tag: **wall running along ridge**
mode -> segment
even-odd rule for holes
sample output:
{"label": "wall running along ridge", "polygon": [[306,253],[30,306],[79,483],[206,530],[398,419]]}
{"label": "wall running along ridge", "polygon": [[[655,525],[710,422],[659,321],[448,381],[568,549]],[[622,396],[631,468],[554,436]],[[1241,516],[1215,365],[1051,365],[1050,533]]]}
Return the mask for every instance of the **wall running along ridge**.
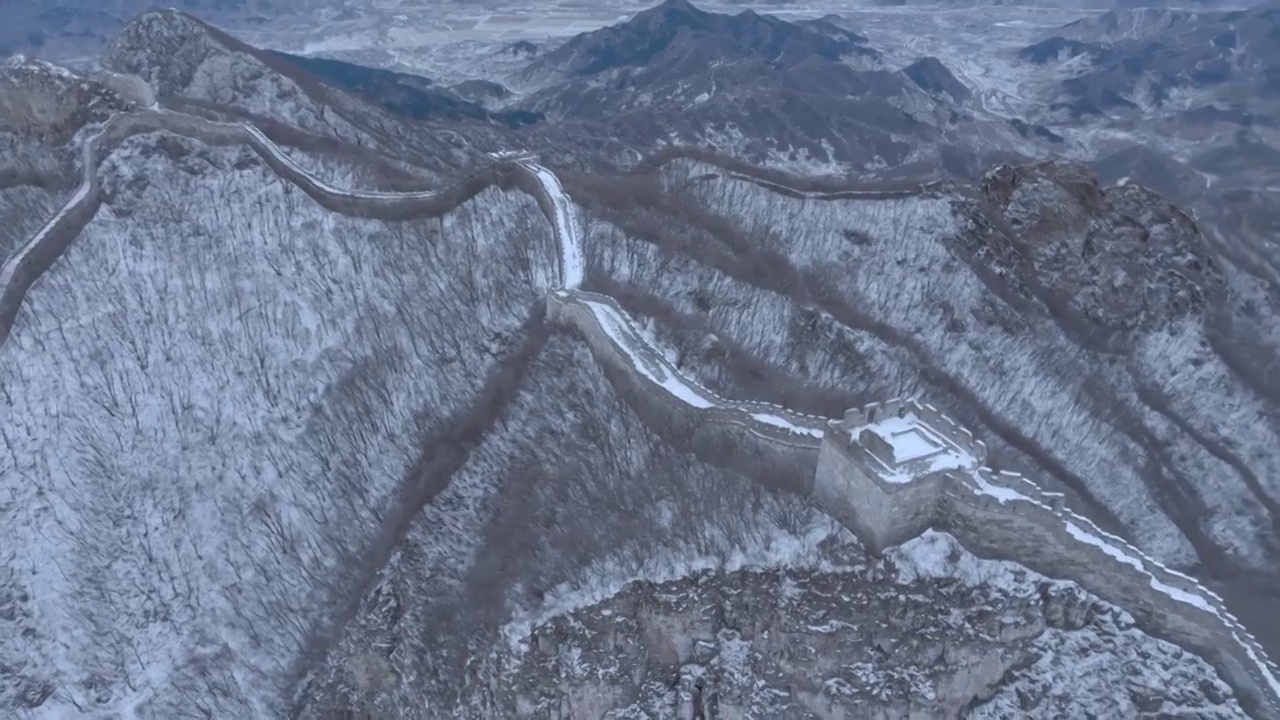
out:
{"label": "wall running along ridge", "polygon": [[547,321],[572,327],[585,339],[616,389],[650,428],[679,449],[691,452],[705,462],[740,473],[762,484],[806,495],[811,492],[826,419],[794,413],[777,406],[754,402],[737,403],[723,398],[683,376],[666,358],[649,346],[631,318],[611,297],[577,290],[559,290],[547,297]]}
{"label": "wall running along ridge", "polygon": [[[949,533],[977,555],[1014,561],[1046,576],[1073,580],[1094,594],[1129,611],[1143,629],[1205,657],[1237,692],[1246,710],[1259,717],[1280,720],[1280,673],[1219,597],[1189,577],[1165,567],[1066,508],[1061,494],[1046,492],[1026,477],[983,467],[987,449],[972,433],[929,405],[901,399],[849,411],[839,420],[799,414],[768,403],[726,400],[685,377],[646,341],[629,316],[609,297],[576,290],[583,273],[581,226],[555,174],[528,161],[507,162],[501,157],[447,189],[421,192],[374,192],[337,190],[304,171],[255,126],[220,122],[154,109],[115,117],[100,134],[83,143],[83,182],[59,212],[0,268],[0,347],[4,343],[28,289],[60,256],[102,205],[96,167],[104,156],[129,135],[165,130],[216,145],[247,143],[280,176],[335,213],[392,220],[441,215],[492,184],[533,194],[555,229],[560,246],[561,289],[548,295],[547,320],[575,328],[586,340],[609,377],[645,421],[674,444],[763,483],[813,497],[823,509],[855,532],[874,553],[935,528]],[[941,454],[898,462],[902,449],[876,432],[886,421],[912,425],[926,440],[941,447]]]}
{"label": "wall running along ridge", "polygon": [[441,216],[493,185],[508,191],[513,186],[538,198],[541,190],[535,179],[506,162],[494,161],[441,190],[409,192],[352,191],[335,188],[305,171],[258,128],[244,123],[226,123],[154,108],[113,117],[98,134],[85,139],[82,146],[82,181],[74,193],[53,218],[0,266],[0,348],[5,343],[28,290],[61,256],[100,209],[102,201],[97,173],[100,163],[123,141],[135,135],[164,131],[216,146],[246,144],[282,179],[293,184],[324,208],[343,215],[392,221]]}

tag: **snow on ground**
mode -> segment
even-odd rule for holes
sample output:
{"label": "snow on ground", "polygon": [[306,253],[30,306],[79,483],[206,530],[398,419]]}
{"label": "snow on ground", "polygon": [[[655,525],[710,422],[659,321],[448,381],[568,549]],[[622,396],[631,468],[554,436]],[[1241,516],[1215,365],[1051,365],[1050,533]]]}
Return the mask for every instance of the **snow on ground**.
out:
{"label": "snow on ground", "polygon": [[[51,230],[59,225],[70,211],[86,202],[93,188],[92,177],[86,174],[71,197],[47,223],[9,257],[0,268],[0,298],[8,292],[14,274],[29,254],[41,246],[50,236]],[[90,139],[85,142],[81,157],[82,166],[87,174],[91,172],[95,139]]]}
{"label": "snow on ground", "polygon": [[[1201,425],[1200,430],[1225,442],[1250,466],[1273,498],[1280,500],[1280,454],[1271,451],[1280,445],[1277,424],[1269,422],[1266,404],[1245,388],[1235,374],[1201,344],[1203,334],[1193,321],[1184,321],[1144,336],[1137,349],[1138,359],[1149,375],[1171,399],[1176,410]],[[1232,476],[1236,471],[1225,466],[1214,469],[1217,474]]]}
{"label": "snow on ground", "polygon": [[649,348],[638,332],[634,331],[622,314],[607,304],[589,300],[580,300],[595,315],[601,326],[613,342],[628,354],[637,370],[649,380],[681,402],[700,409],[716,407],[716,403],[704,396],[703,392],[690,384],[680,375],[664,365],[654,351]]}
{"label": "snow on ground", "polygon": [[582,244],[582,224],[577,206],[566,194],[557,176],[547,168],[523,162],[522,167],[535,175],[550,199],[554,210],[555,234],[560,244],[561,288],[573,289],[580,286],[584,278],[585,266]]}
{"label": "snow on ground", "polygon": [[[1027,714],[1026,700],[1033,696],[1047,696],[1053,706],[1035,708],[1035,717],[1063,716],[1078,712],[1087,697],[1099,697],[1099,710],[1114,717],[1127,717],[1139,713],[1127,694],[1116,689],[1136,684],[1151,687],[1178,687],[1180,681],[1213,686],[1205,695],[1224,698],[1231,692],[1203,660],[1170,643],[1143,635],[1126,611],[1091,598],[1072,582],[1048,579],[1012,562],[979,559],[964,550],[951,535],[930,531],[888,552],[900,582],[909,583],[926,579],[956,579],[969,586],[990,588],[1002,596],[1029,596],[1070,598],[1090,609],[1076,621],[1096,626],[1077,633],[1072,625],[1047,627],[1032,643],[1034,663],[1004,679],[990,699],[974,709],[974,717],[993,719]],[[1211,707],[1165,709],[1207,718],[1244,718],[1235,704],[1219,704]]]}
{"label": "snow on ground", "polygon": [[293,154],[286,152],[277,145],[260,130],[251,124],[246,123],[242,125],[255,140],[263,146],[273,155],[297,172],[309,176],[322,189],[328,193],[344,195],[359,198],[420,198],[427,199],[439,196],[439,191],[431,190],[411,192],[372,191],[352,188],[348,186],[341,189],[327,183],[305,168],[294,159]]}
{"label": "snow on ground", "polygon": [[757,412],[750,415],[756,422],[783,429],[795,434],[802,435],[806,435],[820,440],[823,436],[825,432],[821,429],[812,427],[803,427],[795,424],[778,415],[766,413],[761,413]]}
{"label": "snow on ground", "polygon": [[[442,220],[388,224],[329,215],[260,166],[233,171],[233,151],[213,153],[199,176],[178,171],[139,140],[106,164],[108,176],[141,174],[150,184],[124,188],[29,295],[0,359],[6,403],[0,413],[0,435],[9,451],[0,456],[0,524],[16,531],[7,564],[31,599],[40,649],[50,654],[37,671],[57,688],[54,701],[128,714],[172,716],[173,704],[195,692],[223,715],[270,717],[275,685],[326,595],[325,578],[341,576],[336,563],[375,526],[374,515],[417,452],[418,436],[463,403],[493,362],[492,337],[514,333],[538,293],[520,271],[520,248],[552,247],[536,205],[524,195],[489,190]],[[216,693],[203,683],[224,683]]]}
{"label": "snow on ground", "polygon": [[[853,542],[848,533],[800,497],[772,492],[732,474],[706,466],[659,443],[613,388],[586,344],[569,336],[553,335],[540,352],[501,420],[470,451],[465,464],[419,519],[384,573],[371,601],[342,646],[340,657],[350,658],[392,647],[389,658],[399,676],[416,680],[399,686],[373,710],[389,715],[397,705],[418,698],[465,691],[459,679],[474,654],[466,639],[487,638],[518,651],[529,626],[568,608],[609,596],[626,583],[640,577],[680,577],[698,567],[733,567],[811,556],[818,542],[834,534]],[[558,412],[545,412],[551,402]]]}
{"label": "snow on ground", "polygon": [[[951,251],[950,237],[959,230],[944,197],[865,201],[796,201],[747,182],[730,180],[692,185],[698,203],[740,223],[745,234],[788,256],[797,267],[810,267],[826,274],[832,286],[842,289],[850,304],[925,344],[931,361],[965,383],[1004,418],[1046,448],[1132,527],[1142,547],[1174,566],[1192,562],[1192,548],[1171,521],[1160,512],[1141,476],[1141,464],[1123,464],[1116,459],[1130,456],[1131,443],[1103,425],[1076,394],[1082,367],[1096,367],[1096,361],[1052,328],[1041,328],[1034,343],[1024,342],[1021,328],[1011,332],[1000,315],[1007,313],[974,274]],[[712,297],[724,299],[709,312],[718,329],[770,359],[787,354],[785,335],[766,344],[759,341],[770,332],[749,327],[760,320],[755,304],[777,304],[754,291],[745,308],[724,289],[725,281],[716,279]],[[679,286],[688,282],[670,270],[644,269],[642,285],[664,297],[680,297]],[[710,171],[705,165],[687,163],[668,165],[665,173],[674,182]],[[843,231],[852,230],[872,239],[865,245],[849,243]],[[901,358],[876,363],[876,372],[901,373],[890,368]],[[848,375],[819,378],[832,385],[851,385]],[[966,328],[959,332],[948,329],[947,317],[962,318]],[[893,394],[912,394],[915,388],[908,384]]]}
{"label": "snow on ground", "polygon": [[763,403],[743,403],[723,398],[688,378],[673,366],[670,361],[651,346],[630,317],[614,305],[563,292],[564,297],[583,304],[592,312],[607,335],[630,359],[633,366],[650,381],[663,389],[678,401],[699,409],[721,408],[743,410],[757,423],[783,429],[795,434],[821,439],[824,433],[822,428],[809,425],[798,425],[777,412],[766,412],[766,406],[782,411],[781,406],[767,406]]}
{"label": "snow on ground", "polygon": [[49,219],[54,216],[75,190],[71,189],[66,192],[50,192],[40,188],[28,186],[20,186],[0,189],[0,215],[6,219],[0,227],[0,264],[6,261],[29,241]]}

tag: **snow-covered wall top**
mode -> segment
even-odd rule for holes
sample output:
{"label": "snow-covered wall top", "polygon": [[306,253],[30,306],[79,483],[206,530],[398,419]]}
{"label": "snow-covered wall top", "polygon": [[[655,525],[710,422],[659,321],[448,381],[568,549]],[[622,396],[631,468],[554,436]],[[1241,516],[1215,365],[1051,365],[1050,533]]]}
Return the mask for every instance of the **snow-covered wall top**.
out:
{"label": "snow-covered wall top", "polygon": [[[667,397],[691,413],[742,426],[751,432],[772,441],[817,448],[824,433],[825,418],[793,412],[780,406],[762,402],[731,400],[720,396],[684,375],[672,365],[668,359],[649,345],[634,321],[611,297],[579,290],[559,290],[550,295],[548,310],[551,319],[571,324],[584,334],[597,353],[608,353],[623,360],[623,365],[654,392]],[[587,312],[570,313],[565,310],[571,306]]]}

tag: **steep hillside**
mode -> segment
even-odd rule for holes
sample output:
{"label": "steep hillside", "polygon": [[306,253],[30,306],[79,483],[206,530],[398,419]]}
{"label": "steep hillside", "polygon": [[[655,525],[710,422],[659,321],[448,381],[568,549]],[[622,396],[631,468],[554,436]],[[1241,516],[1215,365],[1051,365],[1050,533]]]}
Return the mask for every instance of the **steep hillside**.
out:
{"label": "steep hillside", "polygon": [[1218,582],[1245,607],[1255,598],[1277,598],[1276,555],[1276,387],[1262,364],[1275,353],[1231,320],[1233,303],[1268,290],[1232,267],[1223,274],[1191,219],[1135,186],[1104,190],[1076,167],[1050,165],[997,171],[976,192],[938,187],[902,197],[851,193],[837,199],[793,198],[719,167],[681,160],[668,163],[658,175],[617,182],[569,182],[589,210],[591,276],[628,285],[641,300],[632,309],[658,316],[660,327],[680,327],[678,356],[689,371],[731,395],[764,390],[750,379],[750,366],[777,368],[814,386],[813,396],[836,391],[860,397],[923,393],[986,430],[1003,466],[1032,468],[1074,493],[1087,511],[1128,535],[1152,555]]}
{"label": "steep hillside", "polygon": [[[4,478],[24,477],[22,486],[8,486],[5,526],[20,529],[14,552],[32,566],[61,566],[60,574],[22,574],[23,611],[14,621],[25,639],[13,657],[33,677],[63,689],[61,703],[101,703],[163,716],[206,681],[227,682],[225,712],[261,716],[280,671],[338,592],[346,592],[363,539],[351,527],[374,527],[390,511],[396,486],[416,460],[418,444],[467,400],[513,342],[538,295],[531,252],[550,253],[545,225],[529,199],[491,189],[441,219],[385,223],[336,217],[274,178],[251,154],[190,146],[178,165],[145,136],[128,142],[103,168],[107,203],[70,249],[29,294],[5,347]],[[68,656],[59,647],[103,648]],[[260,668],[258,677],[242,675],[241,663]],[[95,691],[95,676],[119,679]],[[449,258],[446,272],[422,273]]]}
{"label": "steep hillside", "polygon": [[[873,72],[863,38],[830,23],[787,23],[749,13],[725,19],[675,2],[532,61],[558,82],[524,100],[554,121],[513,130],[485,116],[413,120],[287,59],[249,47],[176,10],[143,14],[113,44],[103,64],[146,80],[160,103],[139,105],[104,84],[30,63],[11,76],[41,79],[7,106],[0,198],[0,528],[0,712],[22,717],[695,717],[926,713],[970,717],[1177,714],[1237,719],[1250,709],[1204,659],[1142,633],[1133,618],[1070,584],[976,557],[935,532],[876,558],[802,491],[827,419],[865,401],[919,393],[981,433],[997,466],[1031,474],[1106,528],[1215,588],[1274,656],[1277,652],[1280,389],[1275,380],[1274,269],[1202,227],[1155,193],[1134,185],[1104,187],[1080,164],[1052,162],[998,166],[974,182],[858,182],[793,176],[704,150],[644,154],[630,173],[589,173],[618,159],[591,140],[674,107],[686,78],[759,83],[779,107],[821,120],[832,108],[822,78],[843,78],[862,112],[844,150],[859,162],[904,165],[950,141],[885,98],[939,111],[965,102],[965,87],[938,61]],[[767,148],[771,116],[742,92],[698,107],[756,113],[746,142]],[[735,437],[795,437],[793,454],[756,455]],[[832,129],[825,120],[793,137],[820,148]],[[590,107],[618,100],[608,118],[565,104],[577,92]],[[692,407],[703,415],[692,429],[661,419]],[[568,319],[573,303],[602,330]],[[1256,218],[1236,231],[1264,234]]]}

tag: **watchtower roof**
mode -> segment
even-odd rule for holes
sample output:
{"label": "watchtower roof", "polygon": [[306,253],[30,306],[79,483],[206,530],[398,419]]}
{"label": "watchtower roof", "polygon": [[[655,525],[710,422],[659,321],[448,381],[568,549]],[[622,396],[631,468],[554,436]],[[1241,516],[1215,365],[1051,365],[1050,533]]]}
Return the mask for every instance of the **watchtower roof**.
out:
{"label": "watchtower roof", "polygon": [[869,412],[863,421],[848,427],[851,442],[865,449],[868,469],[888,483],[907,483],[920,476],[948,470],[965,470],[977,468],[983,460],[946,435],[945,428],[937,427],[927,421],[912,403],[904,403],[895,408],[882,408],[880,412]]}

